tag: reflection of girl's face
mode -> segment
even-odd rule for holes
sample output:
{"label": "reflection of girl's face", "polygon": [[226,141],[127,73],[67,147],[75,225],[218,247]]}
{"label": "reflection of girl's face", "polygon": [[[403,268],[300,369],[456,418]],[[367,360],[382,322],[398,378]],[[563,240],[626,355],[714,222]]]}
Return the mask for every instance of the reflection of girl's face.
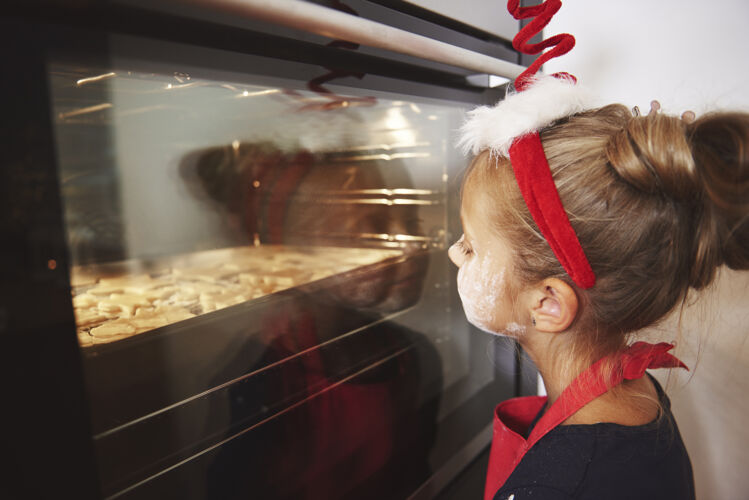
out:
{"label": "reflection of girl's face", "polygon": [[[351,202],[364,197],[355,191],[366,189],[378,189],[384,187],[375,170],[350,167],[344,170],[313,171],[302,183],[289,210],[286,221],[286,243],[322,246],[328,245],[360,247],[368,242],[367,235],[421,234],[417,207]],[[414,304],[420,296],[428,261],[425,254],[416,254],[418,248],[408,247],[403,250],[409,258],[399,263],[345,274],[331,291],[336,300],[354,308],[372,309],[381,312],[395,311]]]}

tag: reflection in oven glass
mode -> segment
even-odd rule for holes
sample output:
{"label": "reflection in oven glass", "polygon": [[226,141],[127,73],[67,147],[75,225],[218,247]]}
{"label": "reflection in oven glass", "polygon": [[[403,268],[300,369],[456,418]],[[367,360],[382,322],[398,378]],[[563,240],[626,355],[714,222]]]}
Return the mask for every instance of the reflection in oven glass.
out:
{"label": "reflection in oven glass", "polygon": [[[123,339],[286,289],[338,276],[337,292],[357,307],[391,312],[417,300],[426,258],[417,253],[444,246],[444,181],[433,141],[443,109],[430,105],[367,97],[360,102],[353,95],[347,108],[329,109],[330,96],[289,89],[215,82],[175,73],[175,78],[120,70],[85,71],[80,68],[57,67],[51,72],[69,243],[74,264],[71,270],[72,294],[80,344],[84,347]],[[227,118],[216,123],[213,136],[242,134],[262,138],[256,141],[233,139],[224,145],[185,151],[190,142],[204,143],[203,120],[220,115]],[[347,272],[400,257],[408,264],[382,267],[383,273],[364,281]],[[420,187],[415,188],[410,176],[415,175]]]}
{"label": "reflection in oven glass", "polygon": [[[349,156],[338,154],[313,154],[308,151],[285,153],[267,144],[235,144],[228,147],[211,149],[188,156],[182,164],[182,174],[197,196],[202,196],[224,213],[234,240],[246,239],[256,246],[281,244],[304,248],[339,247],[338,254],[354,251],[354,255],[368,255],[373,262],[397,255],[403,255],[409,264],[389,267],[390,272],[385,271],[366,280],[350,275],[342,276],[337,291],[351,306],[389,312],[414,304],[420,293],[425,267],[425,253],[435,242],[423,233],[421,216],[434,216],[434,209],[443,209],[439,192],[413,189],[407,170],[400,161],[352,161]],[[328,256],[328,267],[339,260],[334,251]]]}
{"label": "reflection in oven glass", "polygon": [[[362,312],[331,305],[323,312],[327,317],[321,319],[319,308],[313,313],[313,302],[290,308],[283,308],[268,316],[263,327],[265,337],[262,347],[250,340],[230,363],[242,363],[248,353],[260,346],[264,354],[248,370],[257,374],[230,389],[226,419],[229,423],[223,437],[229,441],[221,448],[210,466],[206,486],[207,498],[239,498],[236,492],[251,491],[261,498],[287,499],[405,498],[430,476],[429,454],[435,442],[442,381],[442,367],[438,352],[424,335],[387,320],[354,335],[348,335],[326,344],[328,321],[350,323]],[[222,410],[214,408],[209,421],[220,419]]]}
{"label": "reflection in oven glass", "polygon": [[67,235],[73,266],[71,270],[72,300],[90,386],[97,458],[103,494],[150,498],[172,496],[187,483],[192,497],[214,498],[306,498],[406,498],[433,474],[429,458],[436,439],[440,407],[445,384],[465,374],[464,352],[453,342],[438,342],[451,336],[450,288],[444,252],[447,224],[447,146],[451,132],[462,118],[462,107],[419,98],[418,103],[365,94],[352,88],[350,104],[332,107],[329,97],[244,75],[243,83],[113,69],[91,70],[58,66],[51,74]]}
{"label": "reflection in oven glass", "polygon": [[[430,238],[423,235],[419,211],[440,205],[438,192],[413,189],[407,173],[398,160],[385,163],[375,154],[374,161],[354,162],[344,155],[314,155],[306,151],[286,155],[268,144],[248,145],[235,144],[187,155],[181,165],[181,175],[195,196],[209,203],[227,222],[230,241],[249,241],[246,246],[151,260],[147,262],[122,262],[117,265],[72,268],[73,299],[80,342],[83,346],[114,341],[330,276],[336,276],[336,286],[327,289],[354,307],[390,312],[414,304],[420,293]],[[405,261],[373,273],[365,267],[400,256]],[[366,268],[356,275],[347,272],[360,267]]]}
{"label": "reflection in oven glass", "polygon": [[[428,456],[435,437],[442,369],[438,352],[422,334],[386,319],[388,314],[417,304],[427,272],[430,242],[422,230],[421,211],[440,205],[435,192],[414,189],[405,168],[398,162],[337,160],[342,154],[314,155],[308,152],[282,153],[269,145],[242,145],[199,151],[182,162],[182,176],[193,185],[192,191],[230,215],[229,229],[261,248],[267,245],[289,245],[293,248],[316,248],[334,263],[339,259],[331,245],[340,245],[338,252],[360,251],[367,256],[386,258],[393,251],[398,258],[332,275],[324,288],[264,311],[261,334],[249,340],[229,366],[247,359],[245,352],[264,351],[259,360],[241,370],[254,375],[231,387],[225,437],[231,440],[222,447],[212,465],[206,485],[208,498],[232,498],[233,492],[250,490],[268,498],[336,499],[353,495],[358,498],[397,498],[417,488],[430,474]],[[358,324],[369,325],[366,329],[352,327]]]}

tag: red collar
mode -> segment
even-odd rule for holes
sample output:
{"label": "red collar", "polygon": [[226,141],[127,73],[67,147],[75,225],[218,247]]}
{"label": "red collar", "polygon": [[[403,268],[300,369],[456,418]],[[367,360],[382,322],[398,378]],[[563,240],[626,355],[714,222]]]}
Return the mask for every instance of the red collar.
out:
{"label": "red collar", "polygon": [[[490,500],[507,479],[528,450],[543,437],[589,402],[595,399],[623,381],[641,378],[648,368],[671,368],[678,367],[687,368],[685,364],[669,353],[674,345],[666,343],[652,344],[644,342],[636,342],[621,353],[599,360],[577,377],[562,393],[543,415],[533,429],[527,439],[523,437],[533,420],[547,402],[546,396],[533,396],[510,399],[499,404],[495,410],[493,426],[493,437],[485,490],[485,500]],[[603,370],[603,366],[613,364],[613,370]]]}

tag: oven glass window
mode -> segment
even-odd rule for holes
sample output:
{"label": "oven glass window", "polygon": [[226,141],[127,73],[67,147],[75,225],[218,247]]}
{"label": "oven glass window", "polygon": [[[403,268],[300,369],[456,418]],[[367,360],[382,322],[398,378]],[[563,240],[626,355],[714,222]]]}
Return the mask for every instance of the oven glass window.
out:
{"label": "oven glass window", "polygon": [[[417,254],[445,248],[446,165],[444,151],[449,146],[450,128],[459,122],[462,110],[420,101],[300,90],[291,88],[196,79],[185,73],[164,76],[114,68],[109,71],[55,67],[52,73],[66,228],[73,262],[71,291],[81,346],[114,342],[308,283],[406,259]],[[415,303],[423,285],[425,267],[416,265],[405,274],[364,283],[353,279],[356,289],[340,295],[354,306],[389,312]]]}
{"label": "oven glass window", "polygon": [[114,54],[106,67],[59,61],[48,66],[65,225],[71,260],[71,297],[86,376],[99,478],[104,497],[152,498],[185,490],[212,499],[246,491],[268,498],[406,498],[428,481],[488,425],[491,417],[470,409],[470,402],[497,396],[496,365],[488,355],[496,344],[467,326],[462,314],[445,248],[456,237],[459,177],[467,162],[453,145],[468,104],[408,94],[253,74],[250,63],[242,73],[180,68],[119,58]]}

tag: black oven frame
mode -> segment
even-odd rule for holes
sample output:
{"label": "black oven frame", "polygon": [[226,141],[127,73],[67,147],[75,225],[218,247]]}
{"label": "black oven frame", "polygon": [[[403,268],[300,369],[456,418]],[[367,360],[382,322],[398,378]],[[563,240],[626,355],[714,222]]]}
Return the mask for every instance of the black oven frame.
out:
{"label": "black oven frame", "polygon": [[[0,170],[0,302],[0,338],[5,340],[0,360],[5,402],[3,447],[11,457],[12,466],[4,471],[0,492],[6,498],[52,498],[62,493],[71,498],[101,498],[102,492],[96,468],[82,355],[78,345],[70,296],[69,258],[64,231],[47,74],[49,54],[72,53],[85,62],[105,66],[108,58],[108,35],[114,33],[232,53],[240,60],[243,55],[268,57],[284,61],[284,65],[342,67],[352,71],[367,71],[367,80],[346,79],[345,84],[476,104],[489,104],[501,97],[504,89],[478,88],[466,82],[469,71],[367,48],[355,51],[326,46],[330,39],[251,22],[247,28],[228,27],[218,23],[99,2],[47,2],[27,4],[16,2],[0,22],[2,60],[6,73],[1,81],[5,112],[2,121],[3,164]],[[433,23],[440,19],[425,14],[426,20],[392,9],[385,5],[360,0],[348,2],[372,19],[515,62],[518,58],[505,42],[489,36],[480,38],[469,29],[459,31]],[[534,391],[532,369],[518,353],[515,357],[514,395],[527,394]],[[204,57],[199,64],[222,70],[227,62]],[[178,64],[185,53],[149,54],[154,61],[163,56]],[[451,217],[447,231],[454,236],[460,233],[458,217]],[[484,419],[483,409],[466,408],[467,418]],[[452,183],[451,204],[458,206],[458,179]],[[136,43],[132,50],[142,54]]]}

